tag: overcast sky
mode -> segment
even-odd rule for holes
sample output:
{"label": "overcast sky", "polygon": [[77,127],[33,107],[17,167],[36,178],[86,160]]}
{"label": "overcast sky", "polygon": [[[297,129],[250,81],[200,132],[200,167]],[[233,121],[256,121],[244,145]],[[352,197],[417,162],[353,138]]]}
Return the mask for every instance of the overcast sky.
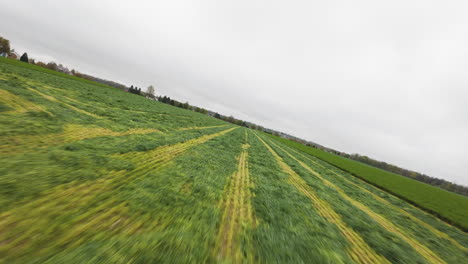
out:
{"label": "overcast sky", "polygon": [[348,153],[358,153],[433,176],[468,185],[468,25],[468,1],[397,0],[393,1],[358,0],[300,1],[245,0],[227,1],[134,1],[58,1],[17,0],[2,2],[0,10],[0,35],[9,39],[19,53],[27,51],[30,57],[45,60],[53,60],[80,71],[111,80],[143,87],[154,84],[158,93],[281,131]]}

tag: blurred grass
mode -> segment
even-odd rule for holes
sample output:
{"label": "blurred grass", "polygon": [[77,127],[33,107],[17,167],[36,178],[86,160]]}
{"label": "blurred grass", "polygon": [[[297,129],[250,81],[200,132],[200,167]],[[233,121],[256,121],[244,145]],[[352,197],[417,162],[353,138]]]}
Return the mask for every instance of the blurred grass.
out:
{"label": "blurred grass", "polygon": [[[467,257],[465,234],[459,230],[451,242],[425,226],[397,210],[382,202],[369,196],[367,192],[363,191],[355,186],[346,183],[346,181],[329,178],[329,171],[312,164],[303,158],[300,165],[298,159],[301,155],[294,151],[285,147],[276,146],[273,142],[272,147],[312,186],[317,190],[322,190],[318,193],[326,201],[337,200],[332,203],[343,218],[354,229],[359,231],[370,245],[392,262],[402,263],[414,261],[424,263],[413,249],[417,249],[418,253],[425,256],[429,261],[434,259],[435,263],[440,263],[444,260],[451,264]],[[378,233],[383,234],[388,237],[392,237],[392,246],[383,246],[382,239]],[[368,219],[364,224],[354,219]],[[311,173],[306,168],[312,169],[315,173]],[[350,216],[361,214],[359,218]],[[386,230],[375,232],[382,228]],[[400,249],[394,246],[399,244]],[[403,248],[402,252],[396,252]]]}
{"label": "blurred grass", "polygon": [[[5,96],[0,98],[0,263],[352,263],[356,260],[349,253],[354,246],[343,234],[334,222],[326,218],[305,193],[294,186],[275,158],[251,131],[207,116],[156,102],[112,88],[48,71],[19,62],[0,59],[0,93]],[[390,206],[401,208],[466,247],[468,241],[466,234],[409,205],[405,202],[357,179],[319,160],[320,167],[310,161],[313,157],[282,144],[281,147],[334,183],[345,193],[395,224],[449,263],[460,263],[467,258],[466,252]],[[385,229],[299,164],[272,144],[272,148],[297,175],[302,187],[326,202],[347,227],[357,234],[376,252],[392,262],[409,263],[428,263],[414,248],[390,231]],[[341,175],[389,202],[383,203],[359,188],[340,180]]]}
{"label": "blurred grass", "polygon": [[468,229],[468,198],[458,194],[451,192],[402,176],[346,158],[314,148],[303,145],[299,143],[271,135],[268,136],[287,145],[295,148],[320,159],[327,162],[364,180],[403,199],[438,216],[448,222],[461,228],[466,232]]}

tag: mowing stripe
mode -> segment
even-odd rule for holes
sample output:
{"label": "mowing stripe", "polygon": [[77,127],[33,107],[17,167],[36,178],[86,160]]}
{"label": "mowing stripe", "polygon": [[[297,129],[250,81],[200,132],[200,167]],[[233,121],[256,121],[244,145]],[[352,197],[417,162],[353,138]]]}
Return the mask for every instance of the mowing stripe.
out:
{"label": "mowing stripe", "polygon": [[41,106],[35,104],[19,96],[13,94],[5,90],[1,89],[0,90],[0,102],[4,103],[4,104],[13,109],[14,110],[3,112],[3,114],[16,114],[23,113],[29,111],[39,111],[46,112],[52,115],[52,114],[48,112]]}
{"label": "mowing stripe", "polygon": [[163,133],[156,129],[132,129],[122,132],[116,132],[105,128],[97,127],[89,127],[73,124],[69,124],[64,127],[64,132],[60,133],[54,133],[42,135],[14,136],[5,136],[0,139],[0,145],[5,146],[0,149],[0,154],[15,154],[28,152],[36,148],[42,148],[85,139],[106,136],[113,136],[117,137],[120,136],[144,134],[149,134],[158,132]]}
{"label": "mowing stripe", "polygon": [[[319,166],[319,167],[327,170],[339,177],[343,181],[371,195],[375,199],[383,203],[387,206],[402,214],[416,222],[420,225],[424,227],[439,237],[447,240],[460,249],[466,251],[468,250],[468,248],[465,247],[448,235],[440,231],[434,227],[427,223],[404,210],[397,206],[396,206],[383,198],[359,185],[351,181],[344,176],[338,173],[331,169],[325,167],[317,162],[306,156],[301,153],[294,151],[297,154],[311,162],[315,165]],[[452,227],[454,226],[449,225],[445,222],[441,221],[436,218],[436,220],[448,226]],[[425,214],[425,212],[409,204],[411,206],[415,209],[420,211]],[[364,184],[369,185],[369,184],[363,181],[358,178],[356,178]],[[398,197],[394,196],[395,198],[399,199]]]}
{"label": "mowing stripe", "polygon": [[251,147],[247,144],[243,144],[242,147],[243,150],[238,158],[238,171],[233,174],[225,188],[225,196],[221,203],[221,208],[223,208],[223,213],[217,239],[217,246],[215,250],[215,253],[220,260],[229,260],[235,263],[241,263],[245,262],[244,258],[239,246],[238,236],[246,226],[253,226],[255,221],[250,200],[252,195],[249,188],[253,187],[249,176],[248,167],[248,148]]}
{"label": "mowing stripe", "polygon": [[78,108],[63,101],[61,101],[52,96],[45,94],[41,92],[36,89],[30,88],[26,88],[29,90],[40,95],[44,98],[50,101],[56,102],[62,104],[75,111],[92,117],[97,118],[102,118],[102,117],[92,113],[86,111]]}
{"label": "mowing stripe", "polygon": [[[55,187],[40,198],[17,206],[0,214],[0,262],[20,256],[37,249],[41,250],[39,254],[45,254],[53,250],[55,246],[61,246],[74,247],[95,236],[95,230],[104,231],[109,235],[119,232],[130,234],[137,232],[143,228],[155,228],[156,224],[148,218],[144,221],[136,216],[127,215],[128,207],[114,199],[115,193],[131,181],[141,178],[149,172],[160,168],[166,165],[174,158],[190,148],[236,129],[235,127],[223,131],[169,146],[164,146],[148,152],[125,154],[119,156],[133,156],[132,160],[144,165],[130,171],[115,171],[100,179],[81,183],[73,182]],[[70,218],[65,226],[56,220],[58,218]],[[56,240],[57,234],[61,234],[60,239]],[[159,229],[165,225],[159,224]]]}
{"label": "mowing stripe", "polygon": [[288,181],[311,200],[314,206],[322,217],[335,224],[342,234],[348,241],[350,243],[349,254],[354,261],[358,263],[374,264],[375,263],[390,263],[386,258],[378,254],[364,241],[362,237],[346,224],[341,218],[339,214],[337,214],[327,202],[317,197],[313,190],[294,170],[287,165],[284,161],[265,141],[255,134],[255,135],[265,146],[275,158],[277,162],[283,170],[285,172],[289,175]]}
{"label": "mowing stripe", "polygon": [[159,147],[153,150],[142,152],[129,152],[129,153],[113,155],[113,157],[122,159],[136,163],[139,166],[130,171],[114,171],[111,175],[113,188],[117,190],[126,186],[129,182],[134,181],[143,177],[152,171],[158,170],[170,164],[173,159],[182,154],[188,149],[206,142],[212,139],[228,133],[237,128],[236,126],[231,128],[215,133],[202,136],[198,138],[192,139],[185,142],[177,143],[173,145]]}
{"label": "mowing stripe", "polygon": [[323,177],[304,163],[274,143],[270,142],[284,152],[290,157],[296,161],[303,167],[326,184],[334,189],[346,200],[359,209],[364,212],[383,227],[387,230],[396,234],[415,249],[418,253],[422,256],[430,263],[441,264],[446,263],[440,257],[428,248],[421,244],[416,240],[408,235],[384,217],[377,213],[372,210],[363,204],[353,199],[347,195],[344,191],[334,184]]}
{"label": "mowing stripe", "polygon": [[218,126],[213,126],[197,127],[191,127],[181,128],[177,129],[177,131],[194,130],[199,130],[213,128],[220,127],[224,127],[228,125],[216,125]]}

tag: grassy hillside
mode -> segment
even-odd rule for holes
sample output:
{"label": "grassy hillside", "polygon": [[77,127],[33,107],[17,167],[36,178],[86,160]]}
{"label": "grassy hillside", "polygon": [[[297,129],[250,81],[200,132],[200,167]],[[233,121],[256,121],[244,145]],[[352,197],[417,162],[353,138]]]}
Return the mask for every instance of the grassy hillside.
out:
{"label": "grassy hillside", "polygon": [[232,125],[208,116],[159,103],[109,87],[44,71],[26,64],[0,62],[0,263],[391,263],[461,263],[468,258],[468,236],[460,230],[361,180],[308,154],[254,131]]}
{"label": "grassy hillside", "polygon": [[52,70],[42,67],[36,65],[30,64],[25,63],[18,60],[6,58],[4,57],[0,57],[0,62],[2,63],[6,63],[12,65],[37,71],[55,76],[86,83],[96,86],[99,86],[108,88],[112,88],[112,87],[99,83],[89,80],[70,75]]}
{"label": "grassy hillside", "polygon": [[312,155],[354,175],[397,196],[406,200],[437,215],[447,221],[458,226],[466,231],[468,228],[468,198],[463,196],[434,187],[424,183],[377,168],[346,158],[282,138],[271,135],[269,136],[290,146]]}

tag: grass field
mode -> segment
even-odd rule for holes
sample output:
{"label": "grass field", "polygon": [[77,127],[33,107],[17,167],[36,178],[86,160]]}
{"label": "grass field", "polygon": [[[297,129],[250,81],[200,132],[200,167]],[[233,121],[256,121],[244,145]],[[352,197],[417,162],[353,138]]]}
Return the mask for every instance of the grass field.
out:
{"label": "grass field", "polygon": [[232,125],[208,116],[159,103],[109,87],[37,69],[29,64],[0,62],[0,263],[462,263],[468,259],[468,237],[466,233],[409,203],[285,142],[276,140],[260,132]]}
{"label": "grass field", "polygon": [[269,136],[287,145],[295,148],[329,163],[393,194],[436,215],[450,223],[455,225],[468,232],[468,198],[464,196],[451,192],[446,191],[436,187],[374,167],[346,158],[282,138],[271,135]]}

